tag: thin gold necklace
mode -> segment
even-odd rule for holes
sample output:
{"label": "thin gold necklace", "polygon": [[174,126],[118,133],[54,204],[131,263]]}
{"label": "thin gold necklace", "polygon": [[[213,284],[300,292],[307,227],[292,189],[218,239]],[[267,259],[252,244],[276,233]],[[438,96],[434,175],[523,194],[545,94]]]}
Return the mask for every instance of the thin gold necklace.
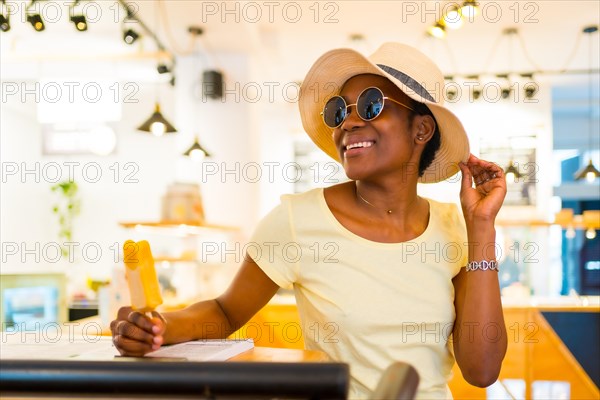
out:
{"label": "thin gold necklace", "polygon": [[[359,192],[358,193],[358,188],[355,183],[355,191],[358,198],[359,198],[367,204],[376,209],[377,210],[381,210],[361,196]],[[390,209],[386,210],[387,214],[392,214],[392,210]]]}

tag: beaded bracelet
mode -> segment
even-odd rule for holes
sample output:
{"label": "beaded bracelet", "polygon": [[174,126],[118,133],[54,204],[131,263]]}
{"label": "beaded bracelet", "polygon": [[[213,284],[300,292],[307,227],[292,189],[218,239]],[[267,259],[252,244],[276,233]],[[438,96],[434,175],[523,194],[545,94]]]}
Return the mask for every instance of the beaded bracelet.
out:
{"label": "beaded bracelet", "polygon": [[467,264],[466,269],[467,272],[472,271],[478,270],[479,269],[484,271],[487,270],[494,270],[498,273],[498,265],[496,260],[486,261],[487,260],[483,260],[478,262],[476,261],[472,261]]}

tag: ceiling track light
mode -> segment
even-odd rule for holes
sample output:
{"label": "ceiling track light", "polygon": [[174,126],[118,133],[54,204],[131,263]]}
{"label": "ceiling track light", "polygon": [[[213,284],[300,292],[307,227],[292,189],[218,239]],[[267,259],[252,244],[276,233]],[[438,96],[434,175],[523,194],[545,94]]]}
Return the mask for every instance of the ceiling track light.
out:
{"label": "ceiling track light", "polygon": [[1,0],[0,5],[0,31],[4,32],[8,32],[11,28],[10,23],[10,13],[7,7],[6,8],[6,4],[5,0]]}
{"label": "ceiling track light", "polygon": [[126,15],[123,21],[124,31],[123,40],[128,44],[132,44],[139,38],[139,34],[132,29],[125,29],[127,21],[135,22],[138,30],[143,32],[148,37],[154,41],[159,52],[165,52],[169,54],[169,58],[173,60],[175,57],[167,49],[155,33],[146,24],[139,16],[139,13],[136,12],[126,0],[116,0],[122,6],[125,11]]}
{"label": "ceiling track light", "polygon": [[32,14],[27,16],[27,22],[29,22],[36,31],[40,32],[44,30],[45,30],[45,25],[39,14]]}
{"label": "ceiling track light", "polygon": [[26,11],[27,15],[26,20],[31,24],[34,29],[34,30],[39,32],[45,30],[45,25],[39,13],[30,13],[29,10],[32,6],[33,7],[37,0],[31,0],[31,2],[28,7],[27,5]]}
{"label": "ceiling track light", "polygon": [[75,26],[78,31],[87,31],[88,27],[87,22],[85,16],[81,15],[75,15],[70,17],[70,20]]}
{"label": "ceiling track light", "polygon": [[78,31],[87,31],[88,27],[87,21],[85,16],[82,14],[73,15],[73,10],[80,2],[80,0],[75,0],[71,5],[69,8],[70,18],[70,20],[75,26]]}
{"label": "ceiling track light", "polygon": [[131,45],[137,41],[140,36],[136,31],[128,27],[128,22],[136,22],[135,14],[128,8],[126,8],[126,15],[122,22],[123,30],[123,40],[126,44]]}
{"label": "ceiling track light", "polygon": [[157,67],[157,71],[159,74],[163,74],[170,73],[172,70],[172,68],[163,63],[160,63]]}
{"label": "ceiling track light", "polygon": [[4,14],[0,14],[0,30],[3,32],[8,32],[10,29],[10,18],[7,16],[2,15]]}
{"label": "ceiling track light", "polygon": [[138,33],[131,29],[128,29],[124,31],[123,38],[124,42],[129,45],[133,44],[139,37]]}

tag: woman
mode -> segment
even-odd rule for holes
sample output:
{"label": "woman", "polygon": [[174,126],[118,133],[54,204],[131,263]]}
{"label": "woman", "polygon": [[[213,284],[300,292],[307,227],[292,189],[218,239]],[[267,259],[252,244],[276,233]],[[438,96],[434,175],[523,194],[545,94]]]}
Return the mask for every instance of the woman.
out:
{"label": "woman", "polygon": [[[316,61],[303,82],[299,102],[303,126],[315,144],[343,165],[350,182],[297,195],[282,196],[281,204],[261,221],[251,240],[265,248],[248,255],[228,290],[220,297],[150,319],[127,308],[120,309],[118,319],[111,324],[115,344],[122,354],[141,355],[158,348],[163,344],[202,338],[225,338],[258,312],[281,287],[294,287],[307,348],[325,351],[333,360],[350,363],[352,379],[349,398],[367,398],[386,367],[397,359],[415,365],[421,379],[418,398],[452,398],[446,384],[455,358],[468,383],[486,387],[496,381],[507,345],[494,252],[495,235],[494,222],[507,190],[502,169],[469,154],[468,139],[460,121],[442,105],[443,75],[430,59],[412,47],[388,42],[368,58],[348,49],[331,50]],[[460,169],[462,173],[461,199],[463,218],[455,206],[418,197],[417,182],[438,182],[454,175]],[[294,244],[296,255],[268,251],[267,243]],[[220,332],[204,329],[207,325],[223,327]],[[315,243],[322,250],[328,247],[334,251],[314,251]]]}

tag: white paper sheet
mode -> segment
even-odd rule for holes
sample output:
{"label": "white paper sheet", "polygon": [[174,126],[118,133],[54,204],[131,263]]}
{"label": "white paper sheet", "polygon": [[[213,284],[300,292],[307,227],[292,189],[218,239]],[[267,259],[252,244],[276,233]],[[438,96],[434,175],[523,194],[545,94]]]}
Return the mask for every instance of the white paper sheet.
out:
{"label": "white paper sheet", "polygon": [[246,339],[244,340],[203,340],[187,342],[169,346],[165,346],[158,350],[146,355],[146,357],[183,358],[192,361],[224,361],[241,353],[253,348],[254,344],[252,339]]}

